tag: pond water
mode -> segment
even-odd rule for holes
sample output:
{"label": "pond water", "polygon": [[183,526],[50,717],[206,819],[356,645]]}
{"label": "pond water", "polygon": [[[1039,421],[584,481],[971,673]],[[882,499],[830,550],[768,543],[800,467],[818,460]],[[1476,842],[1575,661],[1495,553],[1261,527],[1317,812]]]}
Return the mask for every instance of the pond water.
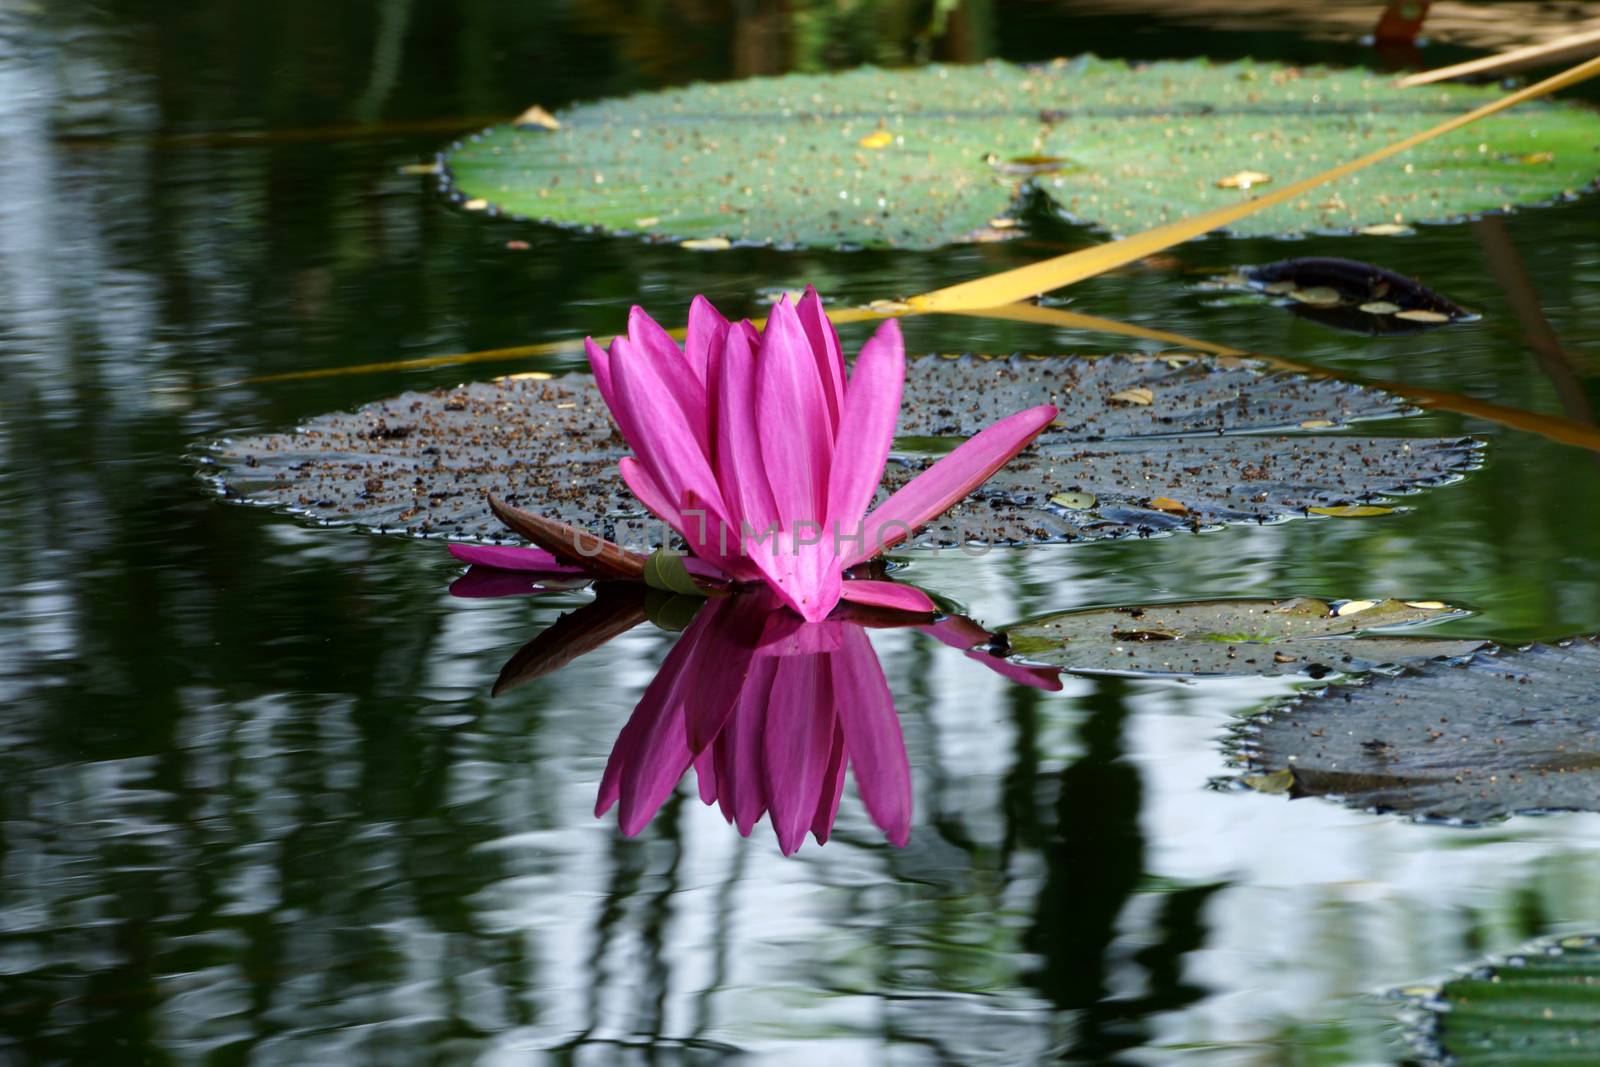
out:
{"label": "pond water", "polygon": [[[473,216],[439,198],[429,177],[401,172],[460,134],[522,110],[692,80],[860,62],[1100,54],[1373,62],[1365,49],[1276,30],[1215,34],[1146,17],[1080,19],[1069,3],[963,7],[941,38],[915,40],[921,4],[862,4],[852,17],[740,4],[414,4],[404,0],[150,6],[117,1],[0,8],[0,575],[8,607],[0,617],[0,1063],[581,1064],[1401,1063],[1408,1054],[1387,988],[1428,979],[1533,937],[1600,927],[1600,815],[1525,817],[1471,831],[1216,787],[1229,725],[1306,681],[1067,678],[1060,693],[1018,687],[916,630],[873,633],[911,755],[916,812],[907,848],[887,846],[848,786],[832,841],[785,859],[767,827],[741,838],[687,786],[632,840],[592,806],[612,742],[674,638],[642,625],[560,671],[491,698],[500,664],[588,593],[466,601],[446,591],[461,569],[437,543],[364,535],[216,502],[196,477],[188,450],[215,435],[267,430],[406,390],[575,363],[530,359],[252,383],[254,377],[613,333],[635,301],[672,320],[698,291],[730,313],[759,314],[764,294],[812,282],[840,307],[921,291],[1093,241],[1092,233],[1057,222],[1020,241],[905,254],[754,251],[702,254]],[[1424,227],[1415,236],[1203,241],[1058,294],[1070,308],[1312,364],[1591,422],[1600,398],[1600,196],[1475,225]],[[1440,599],[1478,612],[1440,630],[1522,643],[1600,629],[1600,455],[1459,414],[1432,412],[1364,432],[1480,435],[1485,466],[1379,520],[1314,520],[1132,541],[914,559],[904,573],[990,627],[1065,608],[1224,596]],[[1292,255],[1348,255],[1416,276],[1483,317],[1433,332],[1374,340],[1199,288],[1204,273]],[[1126,351],[1127,339],[1015,323],[933,316],[904,322],[910,351]],[[1511,241],[1562,355],[1535,354],[1494,264]]]}

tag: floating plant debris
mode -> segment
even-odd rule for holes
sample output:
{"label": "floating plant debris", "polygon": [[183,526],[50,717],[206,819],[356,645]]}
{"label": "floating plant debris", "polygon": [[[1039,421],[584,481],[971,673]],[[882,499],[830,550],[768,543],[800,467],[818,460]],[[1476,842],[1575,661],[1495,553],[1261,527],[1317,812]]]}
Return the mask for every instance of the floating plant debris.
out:
{"label": "floating plant debris", "polygon": [[[1083,672],[1194,675],[1260,675],[1307,674],[1316,677],[1466,655],[1483,646],[1483,641],[1367,633],[1372,629],[1415,625],[1465,614],[1438,602],[1362,601],[1333,602],[1303,597],[1284,600],[1219,600],[1146,606],[1099,608],[1060,613],[1003,628],[1006,650],[1016,659]],[[1353,603],[1360,611],[1340,611]]]}
{"label": "floating plant debris", "polygon": [[[1183,357],[925,357],[909,362],[895,453],[890,459],[879,501],[947,451],[950,440],[970,437],[1002,413],[1054,402],[1060,414],[1033,445],[915,539],[914,547],[1023,543],[1121,537],[1303,516],[1308,509],[1368,505],[1458,477],[1478,464],[1480,449],[1472,439],[1383,437],[1306,432],[1302,426],[1335,429],[1357,420],[1405,415],[1408,409],[1387,393],[1338,381],[1271,372],[1242,359]],[[626,453],[589,375],[519,378],[409,394],[310,419],[295,431],[215,441],[200,453],[215,488],[230,499],[283,508],[320,523],[351,524],[380,532],[492,541],[506,536],[484,498],[492,491],[513,505],[599,534],[640,552],[664,543],[665,529],[645,512],[617,477],[617,460]],[[1111,403],[1112,396],[1135,388],[1149,390],[1150,404]]]}
{"label": "floating plant debris", "polygon": [[[502,214],[612,232],[649,232],[652,239],[810,246],[934,247],[990,232],[989,219],[1011,216],[1026,190],[1045,194],[1063,213],[1121,236],[1252,195],[1265,181],[1278,188],[1500,97],[1495,88],[1442,85],[1399,90],[1381,73],[1259,63],[1161,62],[1136,66],[1085,56],[1032,67],[1002,63],[775,77],[686,87],[573,106],[536,123],[508,125],[468,138],[447,152],[445,186],[463,200],[486,200]],[[1375,177],[1347,179],[1234,224],[1236,234],[1349,231],[1406,220],[1441,220],[1561,197],[1590,185],[1600,167],[1591,147],[1600,136],[1600,116],[1568,104],[1532,102],[1427,143],[1378,168]]]}
{"label": "floating plant debris", "polygon": [[1274,302],[1293,314],[1342,331],[1372,335],[1411,334],[1456,322],[1475,320],[1478,316],[1418,281],[1377,265],[1334,257],[1310,257],[1285,260],[1239,270],[1206,285],[1221,288],[1254,291],[1275,298]]}
{"label": "floating plant debris", "polygon": [[1427,1063],[1472,1067],[1495,1065],[1572,1065],[1600,1063],[1600,937],[1591,933],[1544,942],[1507,957],[1475,967],[1433,989],[1400,989],[1394,993],[1411,1001],[1418,1010],[1411,1028],[1412,1045]]}
{"label": "floating plant debris", "polygon": [[1362,684],[1338,685],[1298,698],[1255,717],[1239,736],[1238,755],[1247,768],[1241,780],[1254,788],[1291,796],[1334,796],[1356,807],[1401,813],[1427,819],[1479,823],[1515,814],[1565,810],[1600,811],[1600,645],[1592,637],[1578,637],[1558,644],[1483,651],[1462,662],[1430,664],[1396,676],[1380,677]]}

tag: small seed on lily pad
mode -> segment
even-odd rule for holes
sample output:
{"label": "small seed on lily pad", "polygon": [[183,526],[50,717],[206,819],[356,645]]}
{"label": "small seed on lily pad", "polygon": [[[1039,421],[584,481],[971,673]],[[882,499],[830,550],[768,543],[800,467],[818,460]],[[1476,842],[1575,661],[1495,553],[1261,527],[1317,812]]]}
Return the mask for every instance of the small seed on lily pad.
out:
{"label": "small seed on lily pad", "polygon": [[1376,236],[1390,236],[1409,235],[1415,232],[1411,227],[1398,223],[1380,223],[1360,228],[1358,232],[1363,235]]}
{"label": "small seed on lily pad", "polygon": [[1398,311],[1394,317],[1402,320],[1425,323],[1447,323],[1451,321],[1451,317],[1445,313],[1421,309]]}
{"label": "small seed on lily pad", "polygon": [[1400,306],[1386,301],[1375,301],[1359,305],[1359,310],[1368,314],[1381,315],[1394,314],[1402,310]]}
{"label": "small seed on lily pad", "polygon": [[660,221],[659,217],[653,216],[638,218],[634,220],[634,225],[641,229],[649,228],[658,225]]}
{"label": "small seed on lily pad", "polygon": [[879,149],[892,144],[894,139],[892,134],[886,130],[879,130],[861,138],[858,142],[860,147],[871,149]]}
{"label": "small seed on lily pad", "polygon": [[1154,394],[1151,389],[1140,386],[1136,386],[1113,393],[1108,399],[1113,402],[1146,406],[1154,403]]}
{"label": "small seed on lily pad", "polygon": [[539,105],[535,104],[529,107],[513,121],[513,126],[537,126],[552,130],[558,130],[562,128],[561,122]]}
{"label": "small seed on lily pad", "polygon": [[1268,183],[1272,180],[1270,176],[1262,172],[1249,170],[1243,170],[1216,180],[1217,188],[1235,188],[1243,190],[1247,190],[1255,185]]}
{"label": "small seed on lily pad", "polygon": [[1151,499],[1150,506],[1154,509],[1173,514],[1187,514],[1189,510],[1187,506],[1172,498],[1163,496]]}
{"label": "small seed on lily pad", "polygon": [[1293,300],[1303,303],[1321,306],[1326,306],[1340,303],[1341,297],[1338,290],[1325,286],[1313,286],[1307,288],[1291,290],[1287,295]]}
{"label": "small seed on lily pad", "polygon": [[688,239],[680,242],[680,247],[690,250],[699,251],[721,251],[731,248],[731,242],[725,237]]}
{"label": "small seed on lily pad", "polygon": [[1391,514],[1397,509],[1373,505],[1347,505],[1343,506],[1319,507],[1307,508],[1308,514],[1345,518],[1351,518],[1372,517]]}
{"label": "small seed on lily pad", "polygon": [[1077,492],[1064,492],[1050,496],[1051,502],[1069,510],[1085,510],[1094,506],[1097,501],[1095,494]]}
{"label": "small seed on lily pad", "polygon": [[1302,421],[1299,425],[1303,429],[1323,429],[1330,428],[1335,425],[1332,420],[1324,419],[1311,419]]}
{"label": "small seed on lily pad", "polygon": [[1403,602],[1409,607],[1426,610],[1434,610],[1443,609],[1447,606],[1442,602],[1438,601],[1420,601],[1418,602]]}
{"label": "small seed on lily pad", "polygon": [[1347,616],[1368,610],[1376,606],[1378,602],[1371,600],[1351,600],[1341,605],[1336,609],[1336,614],[1341,617]]}
{"label": "small seed on lily pad", "polygon": [[489,205],[489,201],[485,198],[477,197],[465,201],[462,205],[463,209],[470,211],[481,211],[487,209]]}

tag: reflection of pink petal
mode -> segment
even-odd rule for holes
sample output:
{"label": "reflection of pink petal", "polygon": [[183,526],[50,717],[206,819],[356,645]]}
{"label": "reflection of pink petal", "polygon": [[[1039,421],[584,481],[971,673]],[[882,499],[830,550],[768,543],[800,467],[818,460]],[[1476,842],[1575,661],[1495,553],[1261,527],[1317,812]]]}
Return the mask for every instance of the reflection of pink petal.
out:
{"label": "reflection of pink petal", "polygon": [[583,587],[590,579],[581,576],[551,575],[522,571],[513,571],[474,565],[451,584],[448,590],[452,596],[460,598],[495,598],[541,594]]}
{"label": "reflection of pink petal", "polygon": [[452,556],[465,563],[511,571],[538,572],[555,575],[581,575],[586,573],[582,568],[562,563],[552,553],[536,548],[452,543],[446,546]]}
{"label": "reflection of pink petal", "polygon": [[772,689],[781,659],[769,657],[759,657],[752,662],[749,677],[731,718],[714,743],[719,804],[725,817],[735,824],[741,835],[748,836],[767,808],[765,782],[762,766],[763,741]]}
{"label": "reflection of pink petal", "polygon": [[697,641],[695,661],[690,669],[692,692],[687,699],[686,732],[690,751],[698,755],[714,740],[732,714],[745,684],[755,650],[750,641],[750,633],[761,621],[765,605],[762,599],[732,596],[713,600],[700,610],[690,627]]}
{"label": "reflection of pink petal", "polygon": [[910,770],[902,733],[890,691],[876,655],[864,630],[852,628],[845,631],[843,649],[831,657],[832,689],[855,781],[869,815],[893,844],[904,845],[909,838],[912,813]]}
{"label": "reflection of pink petal", "polygon": [[1012,682],[1033,688],[1054,692],[1062,689],[1059,669],[1039,666],[1024,666],[983,651],[973,650],[966,653],[968,657],[984,665]]}
{"label": "reflection of pink petal", "polygon": [[790,656],[834,652],[841,647],[841,624],[827,623],[808,623],[789,612],[773,612],[767,618],[756,646],[758,654],[766,656]]}
{"label": "reflection of pink petal", "polygon": [[988,427],[934,463],[883,502],[866,517],[864,546],[845,560],[846,567],[870,558],[909,536],[912,531],[944,513],[978,487],[1021,450],[1058,415],[1053,405],[1042,405],[1006,417]]}
{"label": "reflection of pink petal", "polygon": [[824,776],[818,805],[811,827],[812,835],[819,845],[826,843],[835,820],[842,796],[846,767],[848,761],[843,732],[835,714],[834,736],[828,766]]}
{"label": "reflection of pink petal", "polygon": [[692,763],[684,728],[683,697],[693,683],[692,670],[698,643],[695,634],[688,632],[671,650],[617,738],[603,775],[595,812],[600,816],[620,800],[619,825],[625,835],[633,836],[649,822]]}
{"label": "reflection of pink petal", "polygon": [[828,660],[832,657],[799,656],[780,659],[769,702],[763,741],[763,764],[769,815],[783,854],[791,855],[799,848],[816,817],[831,753],[835,725]]}
{"label": "reflection of pink petal", "polygon": [[954,648],[966,650],[987,644],[994,636],[974,621],[963,616],[951,615],[931,624],[915,627],[918,631],[934,637],[942,643]]}
{"label": "reflection of pink petal", "polygon": [[937,611],[937,607],[928,595],[919,588],[898,583],[865,579],[852,579],[843,583],[841,593],[842,599],[858,604],[914,613],[929,613]]}

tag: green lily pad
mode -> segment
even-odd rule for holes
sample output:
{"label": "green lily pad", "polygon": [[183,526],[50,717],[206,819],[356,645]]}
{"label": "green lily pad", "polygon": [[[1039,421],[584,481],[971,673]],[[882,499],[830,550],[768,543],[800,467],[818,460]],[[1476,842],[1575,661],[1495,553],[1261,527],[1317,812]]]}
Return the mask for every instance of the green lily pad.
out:
{"label": "green lily pad", "polygon": [[1236,755],[1246,767],[1242,783],[1293,797],[1328,796],[1365,809],[1396,812],[1431,820],[1480,823],[1514,814],[1569,810],[1600,811],[1600,642],[1582,636],[1560,644],[1481,652],[1462,663],[1434,664],[1360,684],[1334,686],[1291,701],[1253,718],[1238,738]]}
{"label": "green lily pad", "polygon": [[1259,675],[1308,674],[1315,677],[1466,655],[1483,646],[1483,641],[1367,633],[1372,629],[1414,625],[1466,614],[1438,602],[1362,601],[1329,602],[1310,597],[1283,600],[1222,600],[1136,607],[1097,608],[1060,613],[1003,628],[1007,652],[1018,659],[1080,672],[1170,675]]}
{"label": "green lily pad", "polygon": [[1583,935],[1547,942],[1457,976],[1436,989],[1396,991],[1420,1009],[1412,1029],[1413,1044],[1426,1062],[1471,1067],[1568,1067],[1600,1063],[1600,935]]}
{"label": "green lily pad", "polygon": [[[1497,89],[1446,84],[1400,90],[1378,73],[1257,63],[1163,62],[1137,66],[1086,56],[1031,68],[1004,63],[788,76],[699,85],[582,104],[557,113],[559,128],[507,126],[467,138],[446,153],[445,186],[463,200],[484,200],[493,211],[557,224],[725,246],[729,243],[926,248],[967,240],[990,240],[1023,232],[1015,215],[1025,192],[1038,190],[1068,215],[1121,236],[1252,195],[1251,190],[1293,182],[1470,110],[1500,95]],[[1600,172],[1600,116],[1573,105],[1532,101],[1233,225],[1240,234],[1288,233],[1442,219],[1552,199],[1583,188]]]}
{"label": "green lily pad", "polygon": [[[1003,415],[1050,400],[1062,412],[1051,428],[974,495],[925,529],[913,545],[1008,544],[1122,537],[1234,523],[1276,521],[1306,514],[1308,508],[1366,503],[1459,477],[1478,463],[1479,447],[1469,439],[1381,437],[1324,433],[1354,421],[1409,413],[1392,395],[1336,381],[1273,373],[1235,358],[925,357],[910,363],[899,430],[908,447],[891,458],[880,498],[969,435]],[[623,487],[615,467],[625,450],[589,375],[512,379],[398,397],[311,419],[296,431],[215,441],[199,453],[214,488],[230,499],[282,508],[319,522],[459,540],[503,540],[507,536],[488,510],[484,493],[492,491],[518,507],[590,529],[640,552],[659,546],[666,534]],[[1150,394],[1148,403],[1124,404],[1114,398],[1134,388]]]}

